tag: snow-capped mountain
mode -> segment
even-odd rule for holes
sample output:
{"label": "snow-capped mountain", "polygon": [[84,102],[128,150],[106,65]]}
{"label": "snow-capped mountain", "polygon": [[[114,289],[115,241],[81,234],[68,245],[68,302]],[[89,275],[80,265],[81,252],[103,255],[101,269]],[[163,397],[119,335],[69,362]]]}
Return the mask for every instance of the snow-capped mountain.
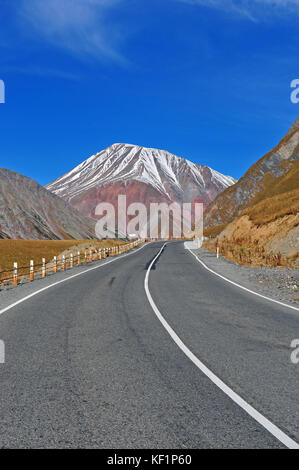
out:
{"label": "snow-capped mountain", "polygon": [[69,202],[83,214],[91,217],[95,217],[94,211],[97,204],[104,201],[117,205],[117,195],[122,194],[127,195],[127,203],[141,202],[147,205],[152,202],[202,202],[207,206],[222,191],[236,182],[234,178],[222,174],[206,166],[196,164],[165,151],[118,143],[92,156],[63,176],[48,184],[46,188]]}

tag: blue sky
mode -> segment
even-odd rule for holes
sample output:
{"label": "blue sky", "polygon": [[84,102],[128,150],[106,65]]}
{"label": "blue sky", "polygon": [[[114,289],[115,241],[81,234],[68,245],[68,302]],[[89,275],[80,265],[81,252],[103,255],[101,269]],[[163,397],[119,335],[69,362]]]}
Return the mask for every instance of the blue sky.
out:
{"label": "blue sky", "polygon": [[0,104],[1,139],[0,144],[0,165],[29,176],[44,184],[66,172],[91,155],[117,141],[164,149],[198,163],[206,164],[223,173],[239,178],[250,165],[275,145],[299,114],[299,106],[290,102],[290,82],[299,77],[299,0],[46,0],[0,0],[0,79],[4,80],[6,88],[6,104]]}

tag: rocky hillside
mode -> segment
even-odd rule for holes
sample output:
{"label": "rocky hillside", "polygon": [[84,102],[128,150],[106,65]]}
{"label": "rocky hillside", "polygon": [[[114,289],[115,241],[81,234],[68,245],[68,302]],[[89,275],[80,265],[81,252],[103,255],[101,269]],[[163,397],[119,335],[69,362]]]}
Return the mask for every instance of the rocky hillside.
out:
{"label": "rocky hillside", "polygon": [[222,191],[236,182],[234,178],[225,176],[206,166],[196,164],[162,150],[152,149],[126,144],[116,144],[92,156],[65,175],[46,186],[46,188],[68,201],[83,214],[90,217],[95,217],[95,209],[98,203],[104,201],[112,203],[117,207],[117,198],[119,194],[127,195],[127,203],[140,202],[147,206],[152,202],[202,202],[207,206]]}
{"label": "rocky hillside", "polygon": [[255,164],[237,184],[225,191],[209,207],[206,213],[206,222],[205,235],[211,238],[205,245],[215,251],[217,245],[224,256],[235,261],[250,265],[275,266],[279,265],[299,267],[299,119],[297,119],[286,136],[282,140],[278,146]]}
{"label": "rocky hillside", "polygon": [[0,167],[0,238],[46,239],[88,239],[94,237],[94,230],[95,222],[81,215],[62,199],[48,191],[33,180],[22,175]]}
{"label": "rocky hillside", "polygon": [[[255,218],[254,214],[258,212],[260,214],[259,223],[284,215],[288,212],[289,208],[287,201],[289,196],[286,195],[289,191],[298,190],[299,184],[298,166],[299,148],[299,117],[291,127],[289,131],[275,148],[268,153],[249,169],[246,173],[237,183],[220,194],[208,208],[205,214],[205,226],[207,233],[216,234],[221,232],[227,224],[233,221],[238,215],[247,210],[247,215]],[[261,202],[276,196],[275,202],[266,202],[262,205],[256,206]]]}

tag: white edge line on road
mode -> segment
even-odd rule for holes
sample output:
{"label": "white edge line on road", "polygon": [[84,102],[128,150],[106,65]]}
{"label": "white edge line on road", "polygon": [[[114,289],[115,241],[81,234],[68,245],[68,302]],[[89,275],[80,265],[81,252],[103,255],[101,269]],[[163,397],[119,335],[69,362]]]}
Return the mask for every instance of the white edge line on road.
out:
{"label": "white edge line on road", "polygon": [[190,252],[203,267],[215,275],[228,282],[252,294],[262,298],[266,300],[270,301],[283,306],[294,310],[299,311],[299,308],[295,307],[296,306],[289,305],[279,301],[263,295],[247,288],[235,282],[216,272],[210,268],[194,253],[187,247],[186,249]]}
{"label": "white edge line on road", "polygon": [[117,258],[113,259],[83,271],[74,275],[69,276],[66,278],[53,283],[30,294],[19,300],[0,310],[0,315],[1,315],[14,307],[31,298],[40,293],[69,280],[85,274],[86,273],[103,267],[111,263],[122,259],[126,257],[136,253],[152,242],[144,244],[138,249],[126,254],[118,256]]}
{"label": "white edge line on road", "polygon": [[249,415],[277,439],[289,449],[299,449],[299,444],[294,441],[275,425],[249,404],[228,386],[195,356],[192,352],[183,342],[163,317],[155,303],[151,295],[149,288],[149,276],[153,265],[160,256],[166,244],[165,243],[151,263],[147,271],[144,282],[145,291],[149,302],[154,312],[166,330],[177,345],[184,353],[198,368],[203,373],[232,400],[238,405]]}

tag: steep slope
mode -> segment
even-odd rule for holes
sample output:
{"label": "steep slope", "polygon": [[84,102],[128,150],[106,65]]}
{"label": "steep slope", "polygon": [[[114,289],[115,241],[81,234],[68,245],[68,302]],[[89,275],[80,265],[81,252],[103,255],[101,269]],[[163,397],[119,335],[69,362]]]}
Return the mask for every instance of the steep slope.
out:
{"label": "steep slope", "polygon": [[294,266],[297,266],[299,250],[299,159],[297,159],[291,169],[286,174],[272,182],[272,185],[268,187],[256,196],[255,203],[250,204],[235,220],[228,224],[219,236],[219,240],[226,240],[232,242],[235,246],[240,242],[250,248],[264,247],[265,253],[280,254],[287,258],[291,258]]}
{"label": "steep slope", "polygon": [[[231,222],[246,209],[252,208],[262,201],[275,196],[282,195],[292,190],[298,189],[299,184],[298,169],[299,145],[299,117],[291,127],[289,131],[277,146],[263,157],[249,169],[243,177],[237,183],[220,194],[208,208],[205,214],[205,226],[208,232],[216,234],[221,232],[226,224]],[[280,196],[280,211],[287,212],[288,210],[287,198]],[[273,209],[272,217],[277,218],[277,199],[274,207],[271,209],[270,202],[266,205],[268,214]],[[252,209],[250,214],[254,214],[254,209]]]}
{"label": "steep slope", "polygon": [[48,191],[33,180],[22,175],[0,167],[0,238],[48,239],[85,239],[94,237],[94,221],[81,215],[62,199]]}
{"label": "steep slope", "polygon": [[207,206],[222,190],[235,183],[235,179],[229,176],[225,176],[213,170],[206,166],[198,165],[162,150],[152,149],[126,144],[116,144],[92,156],[65,175],[46,186],[46,188],[69,202],[83,214],[95,218],[95,209],[98,203],[104,201],[117,205],[117,198],[119,194],[127,195],[127,203],[142,202],[147,206],[152,202],[202,202]]}

